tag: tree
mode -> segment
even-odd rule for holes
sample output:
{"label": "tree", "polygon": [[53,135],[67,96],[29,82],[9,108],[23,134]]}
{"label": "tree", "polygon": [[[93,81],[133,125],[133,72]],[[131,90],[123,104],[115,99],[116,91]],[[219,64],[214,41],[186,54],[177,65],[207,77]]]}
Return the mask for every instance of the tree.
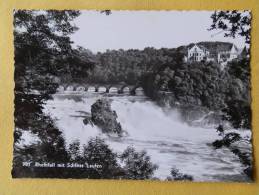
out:
{"label": "tree", "polygon": [[[53,163],[61,163],[68,162],[70,159],[65,147],[65,141],[60,130],[55,127],[51,118],[48,116],[41,115],[39,119],[35,123],[36,128],[33,126],[30,127],[32,132],[38,139],[38,141],[31,144],[30,145],[20,146],[16,143],[14,145],[14,152],[13,163],[12,176],[15,177],[48,177],[55,178],[60,177],[58,178],[66,177],[66,170],[59,168],[59,169],[44,167],[46,168],[41,168],[33,166],[35,162],[42,163],[46,162]],[[26,167],[22,165],[25,162],[31,162],[32,166]],[[20,139],[17,139],[18,143]]]}
{"label": "tree", "polygon": [[224,36],[228,37],[232,37],[234,38],[238,35],[239,35],[245,38],[247,44],[249,44],[251,40],[251,34],[250,36],[251,30],[251,13],[248,11],[240,11],[235,10],[231,11],[215,11],[211,16],[212,20],[212,24],[210,30],[220,29],[224,32]]}
{"label": "tree", "polygon": [[68,151],[69,155],[71,160],[77,162],[79,159],[80,161],[80,154],[81,156],[80,151],[80,142],[79,140],[75,140],[75,141],[69,144]]}
{"label": "tree", "polygon": [[228,74],[235,78],[237,78],[241,80],[242,82],[248,89],[247,91],[250,91],[250,69],[250,58],[245,57],[239,60],[235,60],[229,63],[229,67],[228,65],[226,72],[227,70]]}
{"label": "tree", "polygon": [[[65,162],[69,160],[69,156],[65,148],[65,142],[61,132],[54,124],[53,120],[43,112],[44,103],[51,98],[51,94],[55,93],[58,86],[55,78],[58,72],[56,68],[57,62],[65,62],[64,56],[70,56],[73,52],[69,35],[74,32],[77,28],[71,24],[73,19],[79,16],[80,12],[67,10],[61,11],[53,11],[55,10],[43,11],[18,10],[14,12],[14,35],[15,57],[15,98],[14,102],[15,106],[14,117],[15,115],[14,146],[14,151],[13,168],[12,173],[14,177],[18,177],[22,176],[29,177],[62,177],[64,170],[47,168],[42,169],[33,167],[27,168],[21,166],[23,162]],[[31,145],[21,147],[17,144],[20,140],[23,131],[29,131],[39,138],[40,141]]]}
{"label": "tree", "polygon": [[215,149],[219,149],[223,147],[229,148],[233,154],[234,154],[238,157],[240,161],[245,167],[245,169],[243,170],[246,175],[252,179],[253,179],[253,159],[252,150],[250,150],[250,151],[241,147],[239,147],[240,143],[245,142],[247,143],[245,144],[251,144],[251,140],[248,140],[240,135],[239,133],[234,132],[230,132],[225,134],[221,134],[219,135],[223,138],[214,141],[213,143],[212,141],[212,145]]}
{"label": "tree", "polygon": [[125,173],[125,174],[124,178],[129,179],[149,179],[153,176],[154,172],[158,167],[157,165],[153,164],[150,160],[150,158],[145,151],[137,152],[136,152],[134,148],[130,147],[129,147],[121,154],[120,158],[124,166],[122,167]]}
{"label": "tree", "polygon": [[93,69],[96,62],[94,55],[88,50],[82,47],[77,47],[77,49],[72,49],[69,55],[63,54],[62,53],[62,58],[57,58],[55,61],[55,68],[56,74],[61,80],[61,81],[66,83],[73,82],[81,82],[81,80],[85,80],[89,75],[90,71]]}
{"label": "tree", "polygon": [[[225,107],[223,110],[224,114],[224,118],[232,123],[233,127],[238,128],[251,128],[251,119],[250,96],[250,59],[245,47],[242,55],[242,59],[235,60],[229,63],[226,71],[229,76],[228,80],[230,84],[228,88],[229,89],[226,94]],[[248,11],[240,11],[234,10],[232,11],[216,11],[211,15],[212,20],[212,24],[210,30],[221,29],[225,36],[229,36],[234,38],[237,36],[241,36],[245,38],[247,44],[250,44],[251,38],[251,13]]]}
{"label": "tree", "polygon": [[44,102],[51,98],[51,94],[55,93],[56,89],[58,85],[54,80],[56,73],[56,61],[61,61],[64,55],[69,56],[72,52],[71,43],[69,35],[73,33],[77,28],[71,24],[71,21],[80,14],[78,11],[71,11],[67,10],[61,11],[55,11],[51,10],[47,11],[37,11],[19,10],[14,12],[14,35],[15,57],[15,120],[16,128],[27,129],[30,127],[35,120],[29,120],[40,118]]}
{"label": "tree", "polygon": [[242,128],[251,129],[251,110],[250,103],[244,100],[240,99],[233,99],[226,102],[226,107],[222,110],[224,114],[223,117],[223,119],[228,121],[232,124],[234,128]]}
{"label": "tree", "polygon": [[112,151],[109,147],[104,141],[104,140],[98,137],[96,137],[89,140],[88,144],[84,146],[83,155],[83,161],[89,165],[99,165],[102,167],[100,168],[91,168],[86,170],[87,177],[90,178],[95,178],[95,179],[99,178],[105,179],[109,178],[110,179],[119,177],[120,173],[120,166],[118,165],[116,157],[117,157],[117,154]]}
{"label": "tree", "polygon": [[251,99],[250,88],[251,90],[250,81],[250,67],[249,58],[245,58],[230,62],[226,70],[227,74],[229,75],[227,79],[228,81],[228,85],[226,93],[225,107],[222,109],[223,113],[223,119],[228,121],[232,124],[234,128],[245,128],[250,129],[251,127]]}

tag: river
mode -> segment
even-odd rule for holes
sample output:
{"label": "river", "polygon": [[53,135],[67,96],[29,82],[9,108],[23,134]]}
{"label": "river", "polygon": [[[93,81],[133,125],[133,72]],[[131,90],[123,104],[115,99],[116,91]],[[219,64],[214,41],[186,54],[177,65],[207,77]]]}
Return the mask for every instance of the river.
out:
{"label": "river", "polygon": [[[215,150],[210,144],[219,137],[215,130],[201,127],[192,127],[181,121],[177,112],[173,110],[166,110],[158,106],[144,95],[138,94],[137,96],[104,94],[91,92],[79,92],[69,91],[53,95],[53,100],[49,100],[45,106],[45,112],[51,115],[56,122],[57,127],[62,131],[67,144],[68,144],[78,139],[82,145],[87,143],[91,137],[99,136],[105,139],[106,143],[116,152],[120,153],[129,146],[132,146],[138,150],[146,150],[148,155],[150,155],[152,162],[157,164],[159,167],[155,172],[154,176],[160,179],[164,179],[170,175],[170,171],[172,167],[179,169],[181,173],[192,175],[195,181],[245,181],[248,179],[243,173],[243,167],[238,158],[226,148]],[[103,134],[97,126],[85,125],[83,121],[86,112],[90,112],[91,106],[97,99],[106,97],[111,100],[112,109],[116,111],[120,123],[123,129],[128,132],[128,136],[120,138],[109,137]]]}

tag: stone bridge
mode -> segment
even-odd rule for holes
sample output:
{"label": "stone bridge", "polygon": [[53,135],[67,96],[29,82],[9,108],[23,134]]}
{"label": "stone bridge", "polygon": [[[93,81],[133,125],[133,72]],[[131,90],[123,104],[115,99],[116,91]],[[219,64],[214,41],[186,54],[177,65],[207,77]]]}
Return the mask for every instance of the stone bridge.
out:
{"label": "stone bridge", "polygon": [[102,84],[62,84],[57,88],[58,92],[71,91],[79,91],[84,92],[82,91],[89,92],[94,92],[109,93],[128,94],[134,95],[136,94],[143,93],[143,88],[139,85],[134,85],[136,86],[130,85],[123,85],[117,84],[112,85]]}

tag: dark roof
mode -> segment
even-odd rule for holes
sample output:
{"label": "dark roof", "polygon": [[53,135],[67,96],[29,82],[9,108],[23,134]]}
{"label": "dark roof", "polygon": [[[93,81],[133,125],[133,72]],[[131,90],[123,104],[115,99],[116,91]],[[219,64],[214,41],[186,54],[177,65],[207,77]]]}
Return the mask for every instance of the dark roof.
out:
{"label": "dark roof", "polygon": [[202,45],[196,45],[199,47],[203,50],[209,50],[207,48]]}
{"label": "dark roof", "polygon": [[196,45],[200,45],[206,47],[209,51],[210,53],[215,55],[216,54],[220,52],[226,51],[230,51],[233,45],[232,43],[224,42],[201,42]]}
{"label": "dark roof", "polygon": [[[224,51],[230,51],[233,45],[232,43],[226,42],[221,42],[218,41],[214,42],[202,42],[196,43],[197,46],[205,48],[213,55],[217,55],[217,53]],[[196,44],[192,43],[186,46],[182,46],[178,47],[179,50],[184,53],[187,53],[189,47],[190,48],[192,47]],[[236,49],[238,48],[234,45]]]}

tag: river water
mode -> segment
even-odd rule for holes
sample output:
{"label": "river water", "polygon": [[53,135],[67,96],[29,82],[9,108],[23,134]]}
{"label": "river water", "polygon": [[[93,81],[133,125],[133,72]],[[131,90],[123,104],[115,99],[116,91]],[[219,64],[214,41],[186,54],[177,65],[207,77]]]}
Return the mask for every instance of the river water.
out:
{"label": "river water", "polygon": [[[160,179],[164,179],[169,176],[171,168],[175,168],[179,169],[181,173],[193,175],[195,181],[245,181],[248,179],[243,173],[243,167],[238,158],[226,148],[216,150],[209,144],[219,138],[215,130],[206,128],[189,126],[180,120],[176,111],[163,109],[143,95],[132,96],[126,95],[111,95],[91,92],[70,92],[58,93],[53,96],[53,100],[49,100],[45,106],[45,112],[51,115],[56,122],[57,127],[62,131],[67,144],[68,144],[78,139],[82,145],[87,143],[91,137],[99,136],[103,138],[110,147],[116,152],[120,153],[129,146],[133,146],[137,150],[146,150],[152,162],[157,164],[159,167],[155,172],[154,176]],[[111,100],[112,109],[116,111],[123,130],[127,131],[128,135],[121,138],[110,137],[103,134],[97,126],[85,125],[83,122],[85,115],[90,112],[91,106],[96,100],[101,98],[107,98]]]}

